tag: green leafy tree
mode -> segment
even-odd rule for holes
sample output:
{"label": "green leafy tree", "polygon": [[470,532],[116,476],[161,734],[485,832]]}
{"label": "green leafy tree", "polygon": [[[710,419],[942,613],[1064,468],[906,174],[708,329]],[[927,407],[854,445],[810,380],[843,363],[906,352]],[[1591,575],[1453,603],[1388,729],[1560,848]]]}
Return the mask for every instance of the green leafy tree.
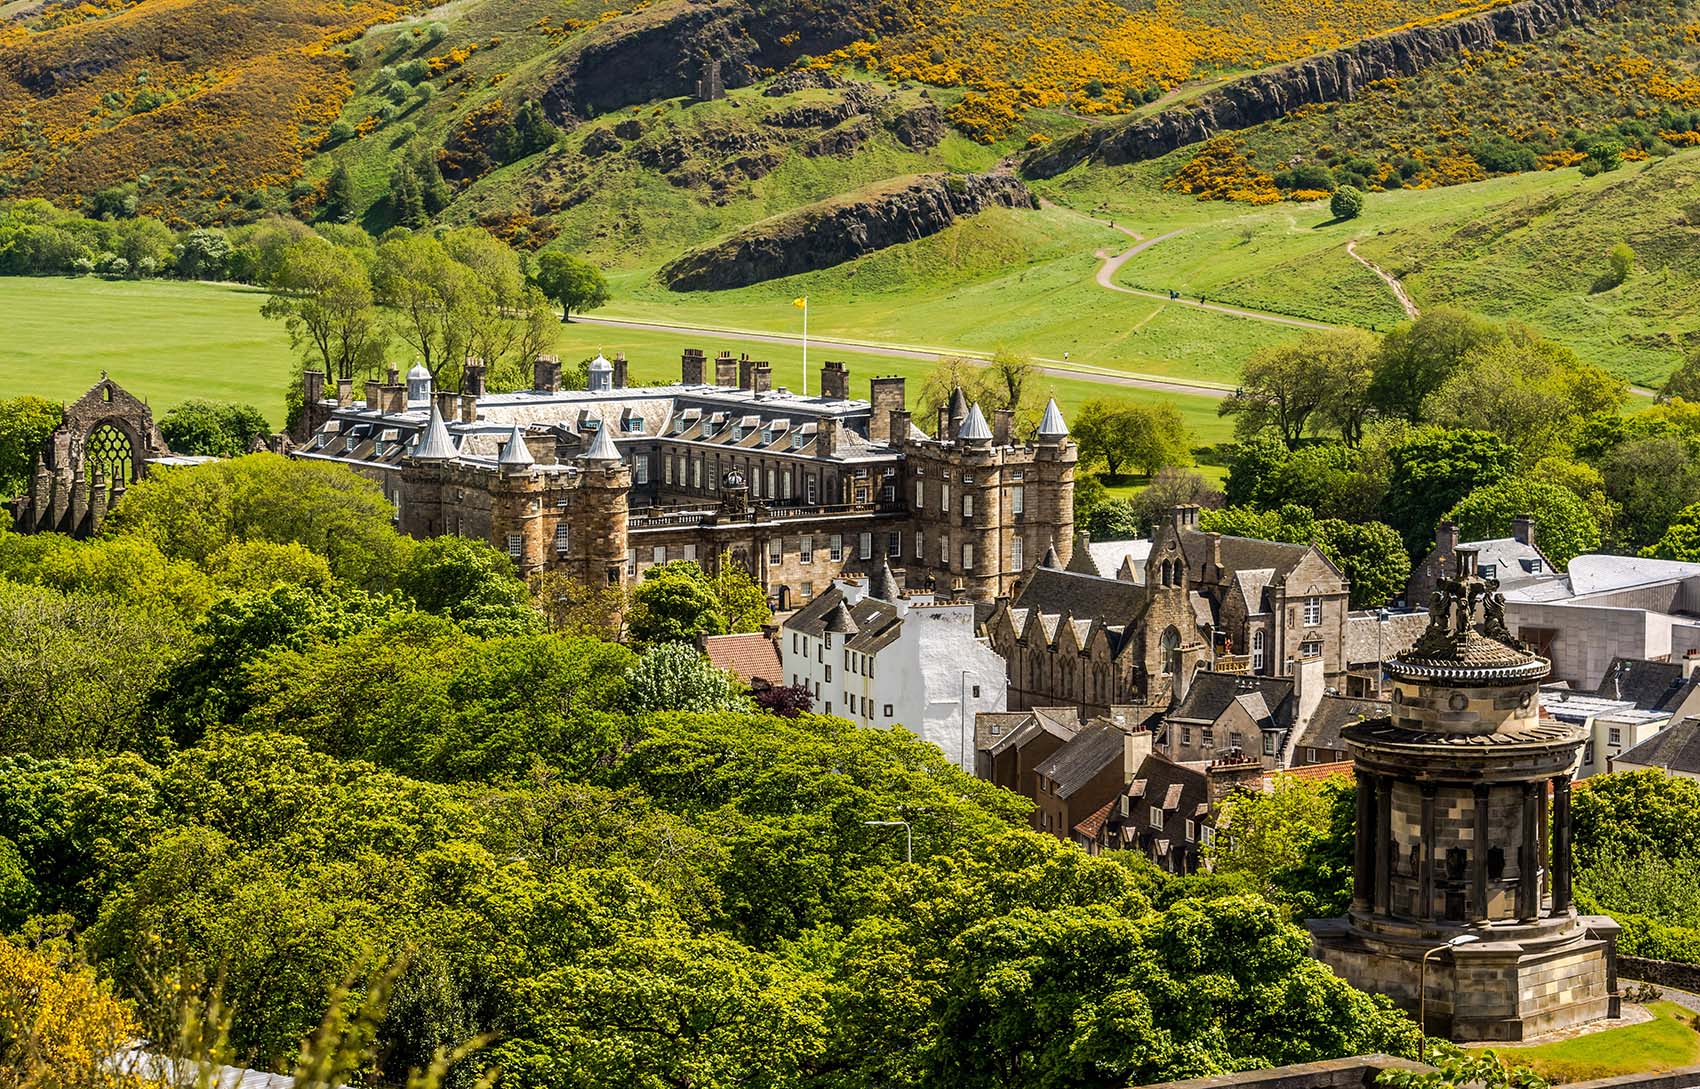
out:
{"label": "green leafy tree", "polygon": [[649,645],[667,642],[691,642],[703,636],[755,631],[770,619],[765,593],[728,554],[723,554],[716,573],[711,576],[692,560],[672,561],[650,567],[633,591],[629,631],[634,642]]}
{"label": "green leafy tree", "polygon": [[1240,389],[1220,403],[1219,414],[1237,416],[1236,431],[1242,436],[1250,436],[1272,427],[1292,450],[1297,447],[1306,430],[1324,422],[1339,429],[1347,443],[1355,444],[1361,439],[1364,420],[1369,410],[1366,392],[1378,343],[1372,335],[1357,329],[1312,333],[1298,341],[1259,352],[1246,364]]}
{"label": "green leafy tree", "polygon": [[1148,485],[1137,492],[1129,502],[1136,522],[1141,526],[1153,525],[1168,512],[1181,505],[1196,505],[1206,509],[1221,506],[1223,497],[1213,484],[1199,473],[1174,467],[1159,469]]}
{"label": "green leafy tree", "polygon": [[392,526],[393,508],[374,483],[343,467],[256,453],[236,459],[154,473],[131,487],[103,524],[101,532],[106,537],[131,536],[155,545],[167,558],[202,562],[234,540],[296,542],[325,557],[336,577],[355,586],[376,589],[392,585],[404,552],[404,541]]}
{"label": "green leafy tree", "polygon": [[1118,476],[1124,464],[1140,468],[1147,477],[1164,468],[1190,463],[1191,436],[1174,404],[1166,402],[1145,403],[1124,399],[1099,399],[1087,402],[1077,415],[1070,432],[1080,446],[1082,456],[1090,460],[1103,460],[1111,476]]}
{"label": "green leafy tree", "polygon": [[710,579],[720,610],[725,630],[728,634],[757,632],[772,619],[766,593],[745,568],[734,560],[729,552],[723,552],[719,558],[715,572]]}
{"label": "green leafy tree", "polygon": [[383,357],[387,336],[375,307],[371,280],[366,264],[357,253],[313,236],[288,246],[281,254],[278,271],[272,282],[273,293],[260,310],[265,317],[284,322],[293,348],[301,355],[304,365],[316,366],[335,379],[349,379],[374,369]]}
{"label": "green leafy tree", "polygon": [[1473,490],[1505,479],[1513,474],[1515,452],[1494,434],[1476,431],[1429,428],[1411,435],[1389,449],[1390,472],[1385,504],[1385,521],[1400,533],[1408,550],[1417,556],[1424,555],[1432,543],[1434,528],[1446,512]]}
{"label": "green leafy tree", "polygon": [[191,230],[177,246],[176,269],[181,278],[195,280],[219,280],[225,277],[234,251],[229,238],[224,231],[214,228]]}
{"label": "green leafy tree", "polygon": [[1634,268],[1636,254],[1627,243],[1619,242],[1608,253],[1609,281],[1612,286],[1618,286],[1626,281]]}
{"label": "green leafy tree", "polygon": [[1661,536],[1641,550],[1641,556],[1689,562],[1700,562],[1700,503],[1683,509],[1669,522]]}
{"label": "green leafy tree", "polygon": [[251,405],[190,400],[173,407],[160,418],[159,425],[162,434],[173,453],[230,458],[246,453],[254,438],[269,432],[269,424],[263,413]]}
{"label": "green leafy tree", "polygon": [[569,322],[571,313],[575,310],[584,311],[599,308],[609,301],[610,295],[606,279],[595,265],[578,256],[559,251],[545,251],[538,256],[535,278],[538,286],[546,296],[561,307],[563,323]]}
{"label": "green leafy tree", "polygon": [[1692,403],[1700,403],[1700,347],[1696,347],[1685,356],[1683,361],[1669,376],[1661,389],[1660,400],[1679,398]]}
{"label": "green leafy tree", "polygon": [[[1435,307],[1424,311],[1415,321],[1398,325],[1383,338],[1368,389],[1370,403],[1386,416],[1402,418],[1413,424],[1424,423],[1423,405],[1473,353],[1500,339],[1503,333],[1490,322],[1450,307]],[[1448,425],[1452,421],[1433,421]]]}
{"label": "green leafy tree", "polygon": [[1509,536],[1515,518],[1523,514],[1534,515],[1539,529],[1539,542],[1542,550],[1556,565],[1563,567],[1576,555],[1599,550],[1600,531],[1586,505],[1575,493],[1561,485],[1528,477],[1513,477],[1474,490],[1457,503],[1445,517],[1457,523],[1463,540],[1479,540]]}
{"label": "green leafy tree", "polygon": [[341,224],[352,223],[358,216],[357,198],[352,177],[346,165],[339,162],[329,177],[320,209],[321,218],[329,222]]}
{"label": "green leafy tree", "polygon": [[1515,322],[1507,328],[1505,337],[1476,349],[1429,398],[1424,407],[1424,416],[1453,426],[1497,433],[1518,452],[1523,465],[1531,465],[1549,453],[1563,448],[1588,416],[1618,412],[1627,394],[1626,384],[1598,367],[1581,362],[1571,350],[1544,338],[1527,327]]}
{"label": "green leafy tree", "polygon": [[1665,434],[1619,444],[1602,460],[1601,473],[1607,495],[1620,506],[1619,543],[1637,548],[1652,546],[1687,521],[1687,507],[1700,502],[1700,464],[1696,464],[1695,443],[1685,436]]}
{"label": "green leafy tree", "polygon": [[20,495],[27,491],[36,458],[42,445],[63,419],[60,405],[42,398],[27,395],[9,399],[0,399],[0,496]]}
{"label": "green leafy tree", "polygon": [[729,711],[744,708],[747,702],[740,684],[731,674],[716,668],[689,643],[663,642],[650,647],[625,675],[627,708],[636,713],[689,710],[698,712]]}
{"label": "green leafy tree", "polygon": [[1224,489],[1224,503],[1231,507],[1252,506],[1260,503],[1265,493],[1266,483],[1280,467],[1285,465],[1292,455],[1282,438],[1271,429],[1241,438],[1229,448],[1227,476]]}
{"label": "green leafy tree", "polygon": [[1205,853],[1218,873],[1246,873],[1263,893],[1275,900],[1292,904],[1300,918],[1343,914],[1351,896],[1351,852],[1356,791],[1347,775],[1312,782],[1278,774],[1272,792],[1240,792],[1228,798],[1217,817],[1218,833]]}
{"label": "green leafy tree", "polygon": [[390,175],[388,200],[391,220],[396,224],[411,229],[416,229],[425,225],[428,221],[423,185],[412,163],[404,159],[397,163]]}
{"label": "green leafy tree", "polygon": [[528,588],[514,573],[512,560],[482,540],[447,535],[413,543],[398,574],[397,589],[415,601],[424,610],[451,618],[468,631],[481,636],[524,634],[539,629],[542,618],[532,607]]}
{"label": "green leafy tree", "polygon": [[1392,527],[1377,521],[1351,521],[1330,518],[1319,521],[1316,526],[1316,542],[1326,555],[1338,565],[1351,584],[1351,605],[1356,608],[1370,608],[1384,605],[1403,594],[1411,573],[1411,560],[1398,533]]}
{"label": "green leafy tree", "polygon": [[1350,185],[1340,185],[1331,196],[1329,204],[1330,212],[1334,219],[1342,221],[1356,218],[1363,210],[1365,199],[1362,190]]}
{"label": "green leafy tree", "polygon": [[1142,522],[1132,503],[1124,499],[1109,499],[1092,508],[1084,523],[1084,528],[1092,541],[1131,540],[1137,538],[1148,524]]}

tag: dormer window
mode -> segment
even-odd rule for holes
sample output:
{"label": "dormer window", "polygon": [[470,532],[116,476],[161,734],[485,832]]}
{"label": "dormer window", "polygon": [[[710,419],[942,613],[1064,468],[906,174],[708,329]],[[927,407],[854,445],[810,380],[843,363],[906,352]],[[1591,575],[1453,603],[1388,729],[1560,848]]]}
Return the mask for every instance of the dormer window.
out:
{"label": "dormer window", "polygon": [[642,434],[644,431],[644,420],[639,416],[633,415],[627,417],[624,421],[624,431],[628,434]]}
{"label": "dormer window", "polygon": [[1497,569],[1497,565],[1493,564],[1480,564],[1477,572],[1484,578],[1492,578],[1496,577]]}
{"label": "dormer window", "polygon": [[790,448],[794,451],[802,448],[804,440],[804,434],[800,431],[792,432],[791,439],[791,443]]}
{"label": "dormer window", "polygon": [[745,428],[741,425],[735,425],[732,433],[732,437],[735,442],[740,442],[745,439],[746,435]]}
{"label": "dormer window", "polygon": [[1543,565],[1541,560],[1537,559],[1532,559],[1528,561],[1528,569],[1530,573],[1538,574],[1543,572]]}

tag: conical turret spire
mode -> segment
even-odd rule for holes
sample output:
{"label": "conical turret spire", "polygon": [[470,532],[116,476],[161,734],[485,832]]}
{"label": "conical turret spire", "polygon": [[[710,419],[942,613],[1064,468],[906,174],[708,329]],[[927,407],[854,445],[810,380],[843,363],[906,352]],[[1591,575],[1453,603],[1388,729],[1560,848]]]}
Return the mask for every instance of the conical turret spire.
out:
{"label": "conical turret spire", "polygon": [[1059,438],[1068,436],[1069,431],[1056,401],[1053,397],[1048,402],[1037,432],[1040,437],[1049,438]]}
{"label": "conical turret spire", "polygon": [[445,461],[455,458],[458,452],[437,405],[434,401],[431,405],[428,425],[415,445],[411,455],[415,460],[428,461]]}
{"label": "conical turret spire", "polygon": [[531,467],[535,460],[530,452],[520,425],[515,424],[504,446],[498,463],[505,469],[522,469]]}
{"label": "conical turret spire", "polygon": [[584,456],[586,461],[606,463],[619,463],[622,459],[606,425],[596,428],[596,435],[590,447]]}

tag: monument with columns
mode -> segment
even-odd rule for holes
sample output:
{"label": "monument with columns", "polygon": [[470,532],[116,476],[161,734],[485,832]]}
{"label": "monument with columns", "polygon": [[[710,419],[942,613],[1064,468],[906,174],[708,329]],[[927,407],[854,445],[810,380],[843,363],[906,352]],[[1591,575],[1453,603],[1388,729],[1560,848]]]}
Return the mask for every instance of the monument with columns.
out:
{"label": "monument with columns", "polygon": [[1537,689],[1550,667],[1509,635],[1497,580],[1479,575],[1474,551],[1459,550],[1454,576],[1441,579],[1431,598],[1429,626],[1417,643],[1385,664],[1393,683],[1391,715],[1350,726],[1342,733],[1356,766],[1357,806],[1353,899],[1346,918],[1310,921],[1314,954],[1359,989],[1386,995],[1426,1021],[1428,1032],[1461,1041],[1516,1040],[1618,1014],[1615,957],[1616,924],[1607,918],[1578,916],[1572,903],[1571,782],[1584,741],[1582,729],[1540,717]]}

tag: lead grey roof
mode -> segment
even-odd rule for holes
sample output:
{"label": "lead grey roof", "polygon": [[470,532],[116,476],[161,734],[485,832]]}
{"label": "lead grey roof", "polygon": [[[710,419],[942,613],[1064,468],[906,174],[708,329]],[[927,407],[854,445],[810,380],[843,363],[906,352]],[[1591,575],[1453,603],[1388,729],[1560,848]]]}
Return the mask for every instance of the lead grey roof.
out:
{"label": "lead grey roof", "polygon": [[978,403],[974,403],[970,408],[967,416],[958,437],[965,441],[973,442],[990,441],[993,437]]}
{"label": "lead grey roof", "polygon": [[1121,728],[1107,721],[1100,720],[1088,725],[1057,750],[1050,759],[1036,769],[1038,774],[1055,782],[1057,794],[1065,798],[1071,796],[1111,765],[1122,760],[1125,734]]}
{"label": "lead grey roof", "polygon": [[1342,729],[1364,719],[1386,717],[1390,712],[1390,702],[1370,699],[1358,699],[1329,694],[1322,697],[1304,729],[1295,741],[1295,745],[1343,752],[1345,745],[1341,738]]}
{"label": "lead grey roof", "polygon": [[414,458],[420,460],[452,460],[458,453],[437,405],[434,401],[431,406],[428,424],[411,454]]}
{"label": "lead grey roof", "polygon": [[530,452],[521,428],[516,423],[505,442],[499,461],[500,465],[507,467],[526,467],[534,464],[534,459]]}
{"label": "lead grey roof", "polygon": [[1038,435],[1048,437],[1064,437],[1068,435],[1069,431],[1055,399],[1051,398],[1048,402],[1037,431]]}
{"label": "lead grey roof", "polygon": [[608,427],[605,425],[596,429],[595,437],[590,447],[584,456],[587,461],[610,463],[620,461],[621,457],[616,446],[613,441]]}

